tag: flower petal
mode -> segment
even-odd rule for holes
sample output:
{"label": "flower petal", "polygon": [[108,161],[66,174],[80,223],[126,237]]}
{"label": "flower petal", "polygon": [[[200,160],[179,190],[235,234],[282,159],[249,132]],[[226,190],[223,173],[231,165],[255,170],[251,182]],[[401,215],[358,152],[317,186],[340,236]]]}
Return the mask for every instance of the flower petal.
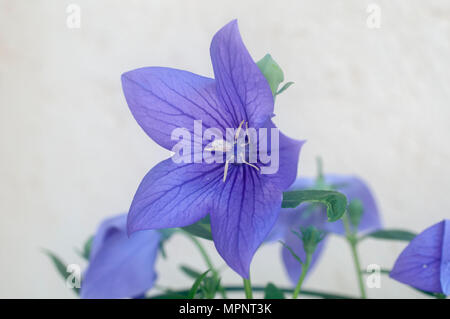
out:
{"label": "flower petal", "polygon": [[[305,141],[301,141],[289,138],[278,129],[272,121],[269,121],[263,126],[268,129],[266,146],[259,144],[258,147],[259,152],[269,152],[273,158],[275,155],[275,148],[277,148],[278,156],[278,167],[276,173],[272,174],[263,174],[262,177],[270,180],[270,182],[278,186],[282,191],[286,190],[296,181],[300,151]],[[272,143],[272,136],[269,132],[270,129],[274,129],[278,130],[279,138],[277,143]],[[269,167],[275,163],[268,163]],[[264,151],[265,147],[270,151]],[[261,142],[261,138],[257,141]]]}
{"label": "flower petal", "polygon": [[[295,259],[287,248],[283,247],[282,252],[282,257],[285,268],[290,279],[294,286],[298,281],[302,271],[302,265]],[[300,259],[304,262],[306,261],[306,254],[303,247],[303,243],[301,239],[291,232],[290,231],[286,238],[285,243],[291,248]],[[319,242],[314,253],[313,253],[309,269],[307,274],[310,274],[312,269],[313,269],[321,255],[327,238],[326,237]]]}
{"label": "flower petal", "polygon": [[390,277],[403,283],[425,291],[440,293],[442,292],[440,275],[441,265],[441,256],[443,249],[444,220],[428,228],[413,239],[409,244],[402,252],[396,261],[394,266],[390,274]]}
{"label": "flower petal", "polygon": [[445,295],[450,295],[450,220],[444,220],[444,228],[442,252],[441,263],[441,274],[440,278],[442,290]]}
{"label": "flower petal", "polygon": [[277,240],[285,240],[291,233],[292,228],[297,231],[302,227],[315,226],[318,230],[323,230],[324,225],[327,221],[326,211],[321,204],[302,203],[302,204],[295,208],[285,208],[281,209],[279,216],[269,235],[265,241],[270,242]]}
{"label": "flower petal", "polygon": [[294,190],[311,189],[315,187],[316,183],[316,179],[312,178],[300,177],[295,180],[293,184],[289,187],[289,191]]}
{"label": "flower petal", "polygon": [[177,128],[186,128],[194,137],[194,120],[202,120],[203,131],[208,128],[215,128],[222,129],[224,133],[226,127],[234,127],[230,116],[221,105],[216,95],[215,80],[184,71],[175,69],[159,67],[146,67],[127,72],[122,75],[122,84],[125,97],[132,113],[138,123],[148,135],[160,145],[170,150],[178,142],[171,139],[172,131]]}
{"label": "flower petal", "polygon": [[270,231],[276,220],[281,206],[282,194],[277,187],[268,183],[263,184],[259,174],[255,169],[245,166],[232,166],[228,174],[227,181],[216,195],[214,202],[214,207],[211,213],[211,228],[215,245],[219,253],[231,268],[243,277],[248,279],[250,265],[253,255]]}
{"label": "flower petal", "polygon": [[269,84],[248,52],[243,42],[238,29],[237,21],[233,20],[217,32],[212,40],[210,50],[211,58],[215,76],[218,94],[222,102],[222,104],[226,106],[234,121],[236,128],[242,120],[248,121],[250,127],[259,128],[269,119],[273,112],[274,102],[271,90]]}
{"label": "flower petal", "polygon": [[154,270],[154,265],[157,254],[160,237],[158,231],[148,231],[135,234],[129,238],[126,232],[126,214],[124,214],[107,220],[101,224],[94,239],[92,250],[88,267],[83,277],[81,292],[81,298],[123,298],[139,296],[143,294],[152,287],[157,275]]}
{"label": "flower petal", "polygon": [[128,217],[128,229],[129,233],[141,230],[163,228],[182,227],[194,223],[205,216],[211,211],[212,201],[211,197],[217,188],[217,185],[222,185],[223,171],[223,164],[214,164],[176,163],[170,158],[152,168],[142,181],[136,193],[131,206]]}

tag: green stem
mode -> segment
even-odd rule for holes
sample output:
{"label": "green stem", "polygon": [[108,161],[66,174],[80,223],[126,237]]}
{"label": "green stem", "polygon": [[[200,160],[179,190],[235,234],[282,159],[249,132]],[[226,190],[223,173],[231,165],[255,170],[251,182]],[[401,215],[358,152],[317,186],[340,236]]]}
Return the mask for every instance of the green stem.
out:
{"label": "green stem", "polygon": [[309,252],[306,256],[306,260],[304,264],[302,264],[302,272],[292,296],[293,299],[297,299],[298,296],[301,291],[301,289],[302,285],[307,273],[308,269],[310,265],[311,259],[311,255]]}
{"label": "green stem", "polygon": [[361,272],[361,267],[357,250],[357,239],[356,235],[350,228],[350,226],[349,221],[347,215],[347,211],[342,218],[344,225],[346,233],[346,238],[351,248],[352,255],[357,275],[360,293],[362,299],[366,299],[366,294],[365,287],[363,279],[363,276]]}
{"label": "green stem", "polygon": [[[210,258],[205,249],[199,240],[194,236],[193,236],[186,232],[183,233],[192,241],[199,251],[207,266],[211,271],[215,280],[219,280],[219,274],[215,267],[214,266]],[[219,290],[223,298],[227,298],[225,289],[221,286],[220,285]]]}
{"label": "green stem", "polygon": [[[305,289],[300,291],[300,295],[312,296],[313,297],[318,297],[326,299],[353,299],[356,297],[351,296],[331,294],[331,293],[324,292],[312,290],[307,290]],[[189,293],[190,289],[184,289],[180,290],[175,291],[169,290],[165,293],[160,294],[149,297],[151,299],[173,299],[173,297],[186,298],[185,296]],[[228,292],[241,292],[245,290],[243,286],[224,286],[223,288]],[[252,286],[252,291],[262,292],[266,291],[264,286]],[[285,293],[294,293],[292,288],[278,288]]]}
{"label": "green stem", "polygon": [[202,256],[202,257],[207,265],[208,268],[211,269],[212,272],[215,272],[215,268],[212,263],[212,262],[203,246],[197,238],[187,233],[186,232],[187,237],[191,239],[191,240],[199,251]]}
{"label": "green stem", "polygon": [[247,299],[253,299],[253,295],[252,290],[250,278],[248,279],[243,278],[244,287],[245,295]]}

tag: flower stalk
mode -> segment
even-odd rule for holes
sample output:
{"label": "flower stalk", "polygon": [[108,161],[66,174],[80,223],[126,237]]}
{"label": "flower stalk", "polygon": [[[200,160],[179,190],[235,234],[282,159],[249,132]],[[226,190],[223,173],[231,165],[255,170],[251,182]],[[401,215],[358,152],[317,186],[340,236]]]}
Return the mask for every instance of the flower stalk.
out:
{"label": "flower stalk", "polygon": [[305,278],[311,262],[312,255],[311,253],[307,253],[305,262],[302,266],[302,272],[298,282],[292,296],[293,299],[297,299],[299,294],[300,294],[302,285]]}
{"label": "flower stalk", "polygon": [[253,299],[253,295],[252,290],[250,278],[248,279],[243,278],[244,289],[245,293],[246,299]]}
{"label": "flower stalk", "polygon": [[357,238],[355,232],[351,230],[349,220],[346,212],[342,218],[345,229],[346,234],[346,238],[350,246],[352,254],[354,264],[357,276],[360,293],[362,299],[366,299],[366,294],[365,287],[363,279],[363,276],[361,272],[361,267],[357,250]]}
{"label": "flower stalk", "polygon": [[[210,258],[205,249],[199,240],[195,237],[184,231],[183,232],[193,243],[199,251],[207,266],[210,269],[214,279],[217,282],[219,282],[219,274],[217,270],[213,264]],[[227,298],[225,289],[220,285],[219,285],[218,289],[220,292],[223,298]]]}

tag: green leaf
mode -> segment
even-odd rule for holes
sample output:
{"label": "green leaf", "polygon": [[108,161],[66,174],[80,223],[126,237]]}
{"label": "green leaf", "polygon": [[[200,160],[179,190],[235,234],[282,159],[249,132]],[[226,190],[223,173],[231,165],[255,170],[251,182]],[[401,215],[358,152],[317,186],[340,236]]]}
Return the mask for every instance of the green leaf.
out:
{"label": "green leaf", "polygon": [[208,268],[208,270],[199,276],[195,281],[190,290],[188,294],[187,299],[194,299],[195,296],[199,288],[201,283],[206,276],[209,272],[210,271]]}
{"label": "green leaf", "polygon": [[300,257],[294,252],[292,248],[282,241],[279,241],[291,254],[300,264],[304,264],[303,263]]}
{"label": "green leaf", "polygon": [[210,218],[208,214],[207,216],[200,220],[198,222],[188,226],[182,228],[182,229],[191,234],[195,236],[203,238],[208,240],[212,240],[212,236],[210,222]]}
{"label": "green leaf", "polygon": [[283,195],[282,208],[294,208],[304,202],[318,202],[323,204],[326,206],[327,210],[328,221],[332,222],[338,220],[342,217],[346,210],[347,202],[347,198],[343,194],[336,191],[326,190],[298,190],[294,191],[284,192]]}
{"label": "green leaf", "polygon": [[65,281],[67,274],[66,268],[67,268],[65,263],[55,254],[50,251],[45,249],[43,252],[50,258],[57,271]]}
{"label": "green leaf", "polygon": [[405,241],[409,242],[410,241],[417,236],[416,235],[416,234],[412,232],[404,230],[393,229],[389,230],[379,230],[365,235],[358,240],[360,241],[367,238],[371,238],[389,240]]}
{"label": "green leaf", "polygon": [[264,290],[264,299],[285,299],[284,292],[279,289],[272,283],[268,283]]}
{"label": "green leaf", "polygon": [[391,271],[392,270],[386,269],[381,269],[380,272],[382,274],[389,275]]}
{"label": "green leaf", "polygon": [[194,269],[190,267],[185,265],[181,265],[180,268],[181,271],[189,277],[194,279],[198,278],[201,274],[199,271],[195,270]]}
{"label": "green leaf", "polygon": [[91,250],[94,237],[95,236],[90,236],[86,241],[83,247],[83,257],[87,260],[89,260]]}
{"label": "green leaf", "polygon": [[285,91],[286,90],[292,85],[295,83],[291,81],[286,83],[282,86],[282,88],[276,92],[276,95],[278,95]]}
{"label": "green leaf", "polygon": [[277,94],[278,87],[284,80],[284,76],[283,72],[277,63],[273,59],[270,54],[266,54],[262,59],[257,62],[259,68],[267,80],[270,86],[274,98]]}
{"label": "green leaf", "polygon": [[434,298],[439,299],[446,299],[446,298],[445,294],[440,293],[436,293],[425,291],[414,287],[410,287],[417,291]]}
{"label": "green leaf", "polygon": [[203,297],[207,299],[214,299],[214,298],[216,294],[219,289],[221,280],[213,277],[214,276],[209,276],[204,278],[203,283],[200,287],[202,294]]}
{"label": "green leaf", "polygon": [[[67,268],[66,263],[61,260],[58,256],[49,250],[45,249],[43,251],[44,255],[45,254],[50,258],[56,269],[63,279],[64,280],[68,279],[67,278]],[[73,289],[76,294],[79,295],[79,288],[74,287]]]}
{"label": "green leaf", "polygon": [[[353,299],[356,297],[344,295],[338,295],[320,291],[310,290],[305,289],[300,292],[301,295],[324,298],[325,299]],[[189,290],[182,290],[178,291],[168,291],[162,294],[157,295],[149,297],[149,299],[185,299],[187,294],[188,294]],[[244,288],[241,286],[226,286],[222,288],[228,292],[242,292]],[[257,286],[253,285],[252,288],[253,291],[261,292],[265,292],[265,287]],[[293,288],[277,288],[286,293],[293,293]]]}

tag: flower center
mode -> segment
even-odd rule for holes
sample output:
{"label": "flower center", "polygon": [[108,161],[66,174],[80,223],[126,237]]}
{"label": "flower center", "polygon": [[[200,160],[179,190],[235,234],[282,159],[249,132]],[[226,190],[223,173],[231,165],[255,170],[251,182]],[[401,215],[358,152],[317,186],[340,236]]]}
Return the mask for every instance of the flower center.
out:
{"label": "flower center", "polygon": [[[226,154],[223,181],[226,181],[229,165],[231,163],[242,164],[249,165],[259,171],[259,167],[253,164],[249,163],[249,153],[250,137],[248,129],[248,123],[243,120],[240,124],[237,129],[232,143],[228,141],[222,139],[214,140],[205,150],[216,152],[220,152]],[[240,137],[244,123],[246,127],[245,133],[243,137]]]}

